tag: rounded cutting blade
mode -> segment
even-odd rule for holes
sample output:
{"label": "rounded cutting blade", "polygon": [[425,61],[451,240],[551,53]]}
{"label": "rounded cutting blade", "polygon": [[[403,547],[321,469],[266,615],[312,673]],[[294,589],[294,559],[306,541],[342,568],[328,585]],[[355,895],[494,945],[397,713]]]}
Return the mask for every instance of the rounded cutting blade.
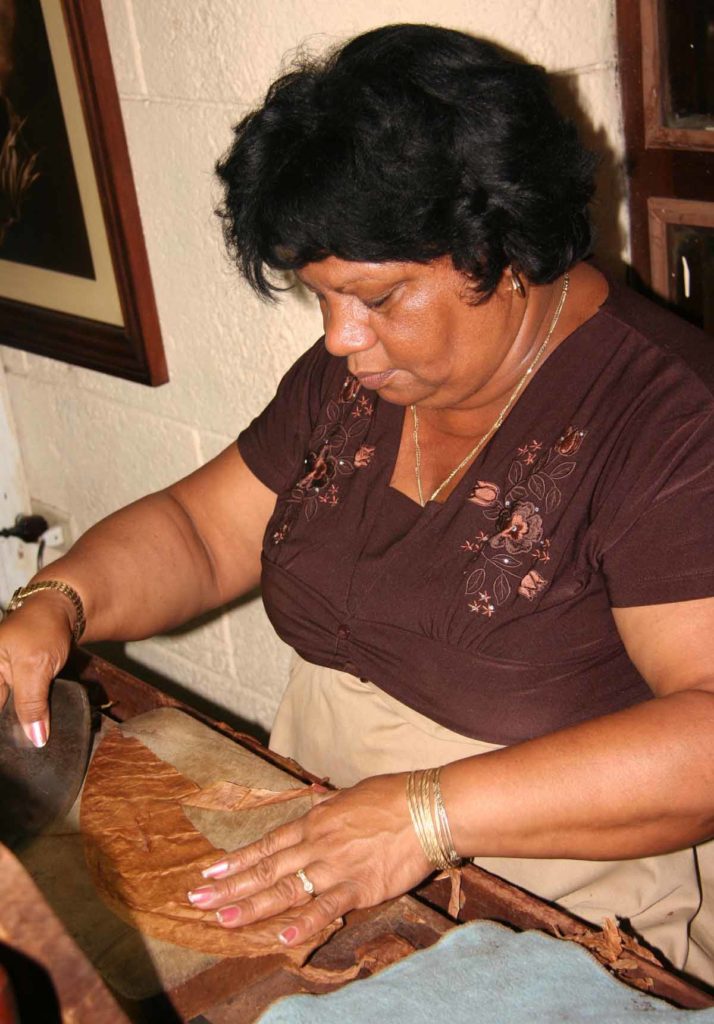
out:
{"label": "rounded cutting blade", "polygon": [[52,685],[50,698],[51,733],[45,748],[36,749],[26,737],[19,724],[11,696],[0,714],[0,841],[14,849],[22,844],[23,839],[38,833],[69,811],[81,788],[88,760],[91,736],[91,720],[89,703],[85,689],[80,684],[57,678]]}

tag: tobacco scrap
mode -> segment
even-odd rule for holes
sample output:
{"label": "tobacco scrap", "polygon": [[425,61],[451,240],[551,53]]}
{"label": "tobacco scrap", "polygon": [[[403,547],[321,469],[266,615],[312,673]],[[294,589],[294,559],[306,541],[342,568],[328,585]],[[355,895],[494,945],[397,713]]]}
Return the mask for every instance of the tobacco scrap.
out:
{"label": "tobacco scrap", "polygon": [[[644,960],[660,966],[660,962],[650,950],[643,946],[633,937],[620,930],[614,920],[607,918],[603,921],[602,930],[593,934],[563,936],[584,946],[590,951],[609,969],[614,972],[638,970],[644,972],[646,967],[640,962]],[[653,979],[645,974],[641,977],[628,977],[628,981],[635,986],[644,990],[650,990],[654,985]]]}
{"label": "tobacco scrap", "polygon": [[356,950],[358,965],[368,969],[370,973],[375,973],[413,953],[416,947],[404,937],[395,933],[388,933],[374,938]]}
{"label": "tobacco scrap", "polygon": [[462,907],[461,893],[462,873],[460,868],[455,868],[448,871],[451,885],[450,897],[448,907],[448,914],[453,918],[458,920]]}
{"label": "tobacco scrap", "polygon": [[[100,896],[119,917],[150,936],[210,954],[234,957],[278,953],[299,964],[342,924],[327,927],[317,936],[298,947],[285,947],[276,938],[290,915],[228,931],[219,926],[213,912],[200,910],[187,903],[186,891],[204,883],[200,872],[227,852],[214,846],[190,822],[180,806],[201,797],[201,788],[158,757],[141,742],[114,729],[99,743],[86,780],[81,807],[81,827],[89,871]],[[302,794],[306,790],[288,791]]]}
{"label": "tobacco scrap", "polygon": [[355,979],[359,973],[361,964],[357,963],[342,969],[334,969],[318,967],[306,963],[302,965],[290,966],[291,973],[300,978],[301,982],[307,981],[314,985],[319,985],[331,989],[339,986]]}
{"label": "tobacco scrap", "polygon": [[308,963],[301,966],[298,975],[301,980],[329,988],[334,988],[353,980],[363,971],[371,975],[402,959],[415,951],[415,947],[405,938],[397,934],[389,933],[374,937],[355,950],[355,963],[346,968],[336,969],[317,967]]}
{"label": "tobacco scrap", "polygon": [[462,868],[457,866],[445,870],[436,875],[435,881],[439,881],[444,879],[448,879],[450,883],[450,894],[447,912],[454,920],[458,920],[463,906],[462,889]]}

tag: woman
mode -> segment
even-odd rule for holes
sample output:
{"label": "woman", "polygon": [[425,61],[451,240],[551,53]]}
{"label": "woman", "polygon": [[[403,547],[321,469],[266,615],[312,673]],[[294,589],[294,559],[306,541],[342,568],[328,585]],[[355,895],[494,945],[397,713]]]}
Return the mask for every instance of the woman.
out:
{"label": "woman", "polygon": [[321,305],[326,335],[289,370],[272,403],[231,448],[191,477],[108,518],[44,573],[2,630],[3,684],[14,687],[19,715],[39,745],[47,736],[46,691],[85,615],[87,640],[148,637],[250,590],[261,577],[266,608],[279,632],[298,652],[272,745],[347,788],[322,795],[310,813],[210,868],[188,898],[232,927],[289,910],[281,941],[296,943],[345,912],[403,893],[439,866],[467,856],[593,920],[620,914],[676,964],[705,976],[712,962],[687,943],[700,898],[694,845],[714,834],[714,724],[712,542],[703,509],[712,491],[712,399],[704,385],[650,336],[684,327],[652,316],[646,304],[613,287],[587,262],[592,162],[550,104],[543,73],[461,33],[403,24],[366,33],[320,64],[299,66],[272,85],[264,105],[237,126],[233,147],[221,164],[226,232],[243,274],[260,293],[272,294],[270,271],[292,270]]}

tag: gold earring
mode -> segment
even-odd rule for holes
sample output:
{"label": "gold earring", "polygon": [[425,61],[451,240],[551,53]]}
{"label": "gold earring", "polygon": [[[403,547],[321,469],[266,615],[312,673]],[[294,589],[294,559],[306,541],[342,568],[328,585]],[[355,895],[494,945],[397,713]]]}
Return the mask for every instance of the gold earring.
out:
{"label": "gold earring", "polygon": [[511,275],[512,290],[517,293],[521,298],[525,298],[525,289],[521,278],[517,270],[512,265],[510,269]]}

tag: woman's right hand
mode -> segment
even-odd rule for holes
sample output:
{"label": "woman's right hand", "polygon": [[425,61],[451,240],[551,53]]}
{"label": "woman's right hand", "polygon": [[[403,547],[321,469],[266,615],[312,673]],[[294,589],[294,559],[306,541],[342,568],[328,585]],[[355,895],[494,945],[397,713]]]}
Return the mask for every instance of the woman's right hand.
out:
{"label": "woman's right hand", "polygon": [[59,593],[43,592],[34,594],[16,611],[7,616],[0,625],[0,708],[4,707],[10,692],[13,691],[15,711],[25,733],[36,747],[44,747],[49,735],[48,693],[52,680],[63,667],[69,654],[72,639],[73,609],[71,603]]}

